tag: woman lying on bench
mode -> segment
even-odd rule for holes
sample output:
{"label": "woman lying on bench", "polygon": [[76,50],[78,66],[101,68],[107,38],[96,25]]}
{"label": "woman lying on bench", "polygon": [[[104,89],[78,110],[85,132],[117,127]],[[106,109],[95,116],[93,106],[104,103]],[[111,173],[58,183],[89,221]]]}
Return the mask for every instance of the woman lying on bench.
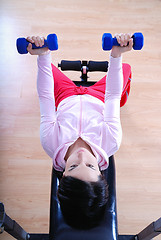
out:
{"label": "woman lying on bench", "polygon": [[120,106],[124,105],[130,90],[131,70],[129,64],[122,64],[122,53],[132,50],[133,40],[130,34],[119,34],[115,36],[120,46],[113,46],[110,56],[109,67],[107,75],[91,87],[78,87],[51,63],[51,57],[49,48],[32,49],[32,42],[37,46],[42,46],[44,43],[44,37],[26,37],[30,43],[27,49],[31,55],[38,55],[38,67],[37,88],[40,105],[41,118],[40,133],[42,146],[48,155],[52,158],[54,169],[62,174],[58,190],[58,197],[64,218],[68,224],[75,228],[86,229],[96,226],[101,221],[108,199],[108,185],[101,173],[101,171],[108,168],[108,158],[118,150],[121,142],[122,134],[120,119]]}

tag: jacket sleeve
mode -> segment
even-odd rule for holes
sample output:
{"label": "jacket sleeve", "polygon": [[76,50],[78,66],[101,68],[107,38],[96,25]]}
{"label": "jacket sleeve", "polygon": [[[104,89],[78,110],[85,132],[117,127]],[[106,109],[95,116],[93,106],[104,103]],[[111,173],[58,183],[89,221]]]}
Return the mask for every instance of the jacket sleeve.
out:
{"label": "jacket sleeve", "polygon": [[122,132],[120,120],[120,101],[122,92],[123,84],[123,80],[122,61],[122,57],[116,58],[112,58],[114,57],[110,56],[110,60],[109,69],[107,75],[106,81],[105,100],[105,105],[104,120],[107,124],[109,129],[110,134],[114,142],[116,143],[117,147],[119,147],[121,142],[122,136]]}
{"label": "jacket sleeve", "polygon": [[56,119],[55,103],[54,92],[54,83],[51,66],[51,57],[50,53],[46,55],[44,55],[38,56],[37,62],[38,66],[37,83],[37,90],[39,99],[40,107],[41,120],[40,129],[40,137],[43,148],[45,149],[48,154],[48,155],[52,156],[53,154],[50,144],[51,140],[53,137],[54,127]]}

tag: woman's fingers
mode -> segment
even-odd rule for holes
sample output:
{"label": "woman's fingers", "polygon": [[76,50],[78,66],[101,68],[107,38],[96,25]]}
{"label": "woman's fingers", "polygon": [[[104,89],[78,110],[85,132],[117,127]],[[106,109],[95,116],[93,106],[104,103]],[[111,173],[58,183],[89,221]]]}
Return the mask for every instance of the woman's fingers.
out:
{"label": "woman's fingers", "polygon": [[45,45],[44,44],[44,39],[45,41],[44,37],[40,37],[41,46]]}
{"label": "woman's fingers", "polygon": [[121,33],[119,34],[115,34],[115,36],[117,40],[117,41],[119,44],[119,46],[114,46],[113,45],[111,54],[113,57],[117,57],[121,56],[122,53],[132,50],[133,44],[133,40],[132,35],[131,33],[127,33],[125,34]]}
{"label": "woman's fingers", "polygon": [[132,50],[133,46],[133,39],[132,37],[129,41],[128,49],[129,51]]}
{"label": "woman's fingers", "polygon": [[[28,36],[26,39],[29,43],[27,49],[28,52],[32,55],[43,55],[48,53],[49,51],[50,50],[46,47],[42,47],[44,48],[41,47],[45,44],[44,43],[45,38],[44,37],[36,36],[38,37],[34,36],[31,36],[33,37]],[[32,47],[32,43],[33,44],[37,45],[35,46],[39,48],[36,49],[33,49]]]}
{"label": "woman's fingers", "polygon": [[26,39],[28,42],[33,43],[35,42],[33,40],[29,35]]}
{"label": "woman's fingers", "polygon": [[27,50],[31,55],[35,55],[34,54],[33,50],[34,51],[32,48],[32,45],[33,44],[29,43],[27,49]]}
{"label": "woman's fingers", "polygon": [[44,44],[44,38],[39,36],[38,35],[35,39],[35,45],[38,47],[42,47]]}
{"label": "woman's fingers", "polygon": [[26,38],[28,42],[29,41],[30,43],[34,43],[37,47],[42,47],[44,44],[44,37],[37,36],[36,38],[36,36],[32,36],[32,37],[29,36]]}
{"label": "woman's fingers", "polygon": [[125,47],[128,46],[129,42],[130,38],[131,40],[132,34],[131,33],[127,33],[125,34],[121,33],[119,34],[115,34],[115,36],[117,39],[117,41],[121,47]]}

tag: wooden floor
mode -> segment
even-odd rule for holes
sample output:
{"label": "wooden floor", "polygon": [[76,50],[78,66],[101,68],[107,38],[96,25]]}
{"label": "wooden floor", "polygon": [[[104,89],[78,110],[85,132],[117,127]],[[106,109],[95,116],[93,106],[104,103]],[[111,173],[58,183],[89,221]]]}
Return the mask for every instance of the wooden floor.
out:
{"label": "wooden floor", "polygon": [[[36,90],[36,79],[37,69],[35,56],[18,54],[15,46],[17,37],[25,37],[29,35],[42,35],[46,37],[49,33],[56,33],[59,40],[59,50],[52,53],[53,63],[57,64],[61,59],[76,60],[109,60],[109,52],[104,52],[101,47],[101,40],[103,32],[109,32],[113,34],[121,32],[143,32],[145,39],[145,44],[142,51],[133,51],[124,55],[123,60],[131,65],[133,73],[131,93],[127,103],[121,110],[121,116],[123,131],[123,139],[121,147],[115,156],[117,175],[117,192],[118,224],[119,234],[136,234],[153,221],[157,220],[161,215],[161,43],[161,0],[155,0],[58,0],[38,0],[30,0],[26,1],[16,0],[1,0],[0,5],[0,55],[0,137],[0,199],[5,205],[7,214],[18,222],[29,232],[47,233],[48,229],[50,189],[52,162],[41,147],[39,136],[39,124],[40,120],[39,105]],[[98,74],[90,74],[92,80],[98,80],[103,75]],[[8,235],[2,234],[0,239],[7,240],[13,239]],[[75,79],[80,76],[71,72],[69,76]]]}

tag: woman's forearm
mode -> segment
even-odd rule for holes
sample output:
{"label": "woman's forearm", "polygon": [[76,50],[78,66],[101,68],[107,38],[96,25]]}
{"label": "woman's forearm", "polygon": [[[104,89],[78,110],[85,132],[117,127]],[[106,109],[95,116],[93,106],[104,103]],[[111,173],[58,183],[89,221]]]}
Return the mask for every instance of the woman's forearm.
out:
{"label": "woman's forearm", "polygon": [[48,54],[39,56],[38,57],[37,61],[38,65],[37,85],[37,90],[39,98],[40,106],[41,117],[43,118],[48,117],[52,118],[54,121],[55,117],[55,108],[54,89],[54,84],[51,66],[51,56],[49,52]]}

